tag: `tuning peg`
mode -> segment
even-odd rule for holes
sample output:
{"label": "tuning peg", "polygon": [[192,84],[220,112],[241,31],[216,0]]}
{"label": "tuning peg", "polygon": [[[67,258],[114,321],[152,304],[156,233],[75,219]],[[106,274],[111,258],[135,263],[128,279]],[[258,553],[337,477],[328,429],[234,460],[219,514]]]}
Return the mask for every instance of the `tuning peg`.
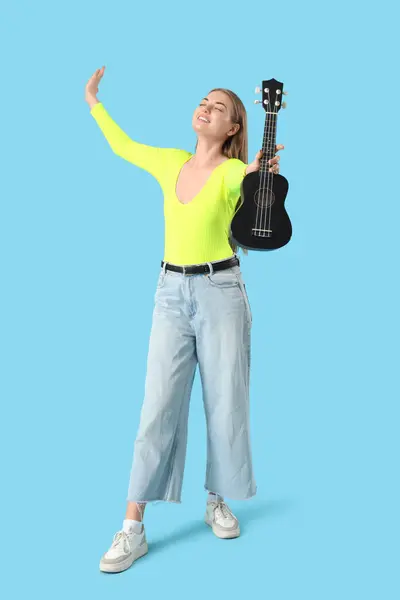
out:
{"label": "tuning peg", "polygon": [[255,93],[260,93],[261,91],[261,89],[258,85],[255,89]]}
{"label": "tuning peg", "polygon": [[281,106],[284,110],[287,106],[287,103],[285,102],[283,102]]}
{"label": "tuning peg", "polygon": [[283,91],[284,96],[285,95],[288,95],[288,92],[287,91]]}
{"label": "tuning peg", "polygon": [[262,103],[262,101],[258,99],[254,101],[254,104],[261,103]]}

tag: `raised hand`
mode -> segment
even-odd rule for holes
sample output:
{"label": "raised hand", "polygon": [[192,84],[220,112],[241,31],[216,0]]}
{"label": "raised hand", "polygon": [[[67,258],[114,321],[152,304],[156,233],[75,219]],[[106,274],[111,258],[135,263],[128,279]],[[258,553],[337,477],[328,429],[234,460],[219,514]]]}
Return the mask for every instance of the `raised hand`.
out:
{"label": "raised hand", "polygon": [[98,92],[98,88],[100,81],[104,74],[105,68],[104,65],[101,69],[97,69],[93,75],[89,79],[85,87],[85,100],[88,101],[95,99]]}

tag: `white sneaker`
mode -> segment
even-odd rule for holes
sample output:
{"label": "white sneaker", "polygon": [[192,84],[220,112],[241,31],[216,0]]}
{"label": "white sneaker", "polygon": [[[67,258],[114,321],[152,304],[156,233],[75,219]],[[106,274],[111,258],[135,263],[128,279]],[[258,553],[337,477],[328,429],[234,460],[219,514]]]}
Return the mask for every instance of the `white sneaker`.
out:
{"label": "white sneaker", "polygon": [[112,544],[110,548],[101,558],[99,567],[101,571],[112,573],[120,572],[129,568],[135,560],[148,553],[148,547],[146,539],[144,525],[142,526],[142,532],[138,534],[133,531],[128,533],[122,530],[118,531],[114,536]]}
{"label": "white sneaker", "polygon": [[210,526],[211,526],[214,533],[217,537],[226,539],[238,537],[240,534],[240,529],[238,520],[224,501],[208,501],[205,516],[205,523]]}

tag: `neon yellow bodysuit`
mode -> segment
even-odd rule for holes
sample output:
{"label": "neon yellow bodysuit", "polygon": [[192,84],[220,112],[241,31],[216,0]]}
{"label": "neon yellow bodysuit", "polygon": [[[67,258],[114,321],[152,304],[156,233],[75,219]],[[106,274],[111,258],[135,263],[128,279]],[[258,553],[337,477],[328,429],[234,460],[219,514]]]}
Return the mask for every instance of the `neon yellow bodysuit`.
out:
{"label": "neon yellow bodysuit", "polygon": [[232,256],[232,250],[228,241],[230,226],[240,194],[240,188],[247,164],[236,158],[230,158],[219,164],[212,172],[200,192],[187,204],[180,203],[176,195],[176,184],[181,167],[194,155],[187,151],[174,148],[163,148],[146,145],[132,140],[113,120],[100,101],[90,111],[115,154],[153,175],[160,184],[164,197],[165,238],[164,261],[180,265],[188,265],[220,260]]}

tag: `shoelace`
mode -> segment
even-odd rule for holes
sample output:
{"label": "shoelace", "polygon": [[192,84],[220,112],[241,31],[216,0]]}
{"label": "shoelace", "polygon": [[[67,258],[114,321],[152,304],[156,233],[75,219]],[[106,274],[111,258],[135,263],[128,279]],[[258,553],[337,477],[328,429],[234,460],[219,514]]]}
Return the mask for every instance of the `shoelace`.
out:
{"label": "shoelace", "polygon": [[217,501],[216,504],[215,510],[219,509],[222,514],[224,518],[231,518],[235,519],[234,515],[233,514],[230,510],[226,503],[223,501]]}
{"label": "shoelace", "polygon": [[121,530],[122,531],[118,531],[115,535],[112,543],[111,548],[115,548],[119,545],[122,544],[124,548],[124,551],[129,552],[129,544],[127,534],[125,531]]}

